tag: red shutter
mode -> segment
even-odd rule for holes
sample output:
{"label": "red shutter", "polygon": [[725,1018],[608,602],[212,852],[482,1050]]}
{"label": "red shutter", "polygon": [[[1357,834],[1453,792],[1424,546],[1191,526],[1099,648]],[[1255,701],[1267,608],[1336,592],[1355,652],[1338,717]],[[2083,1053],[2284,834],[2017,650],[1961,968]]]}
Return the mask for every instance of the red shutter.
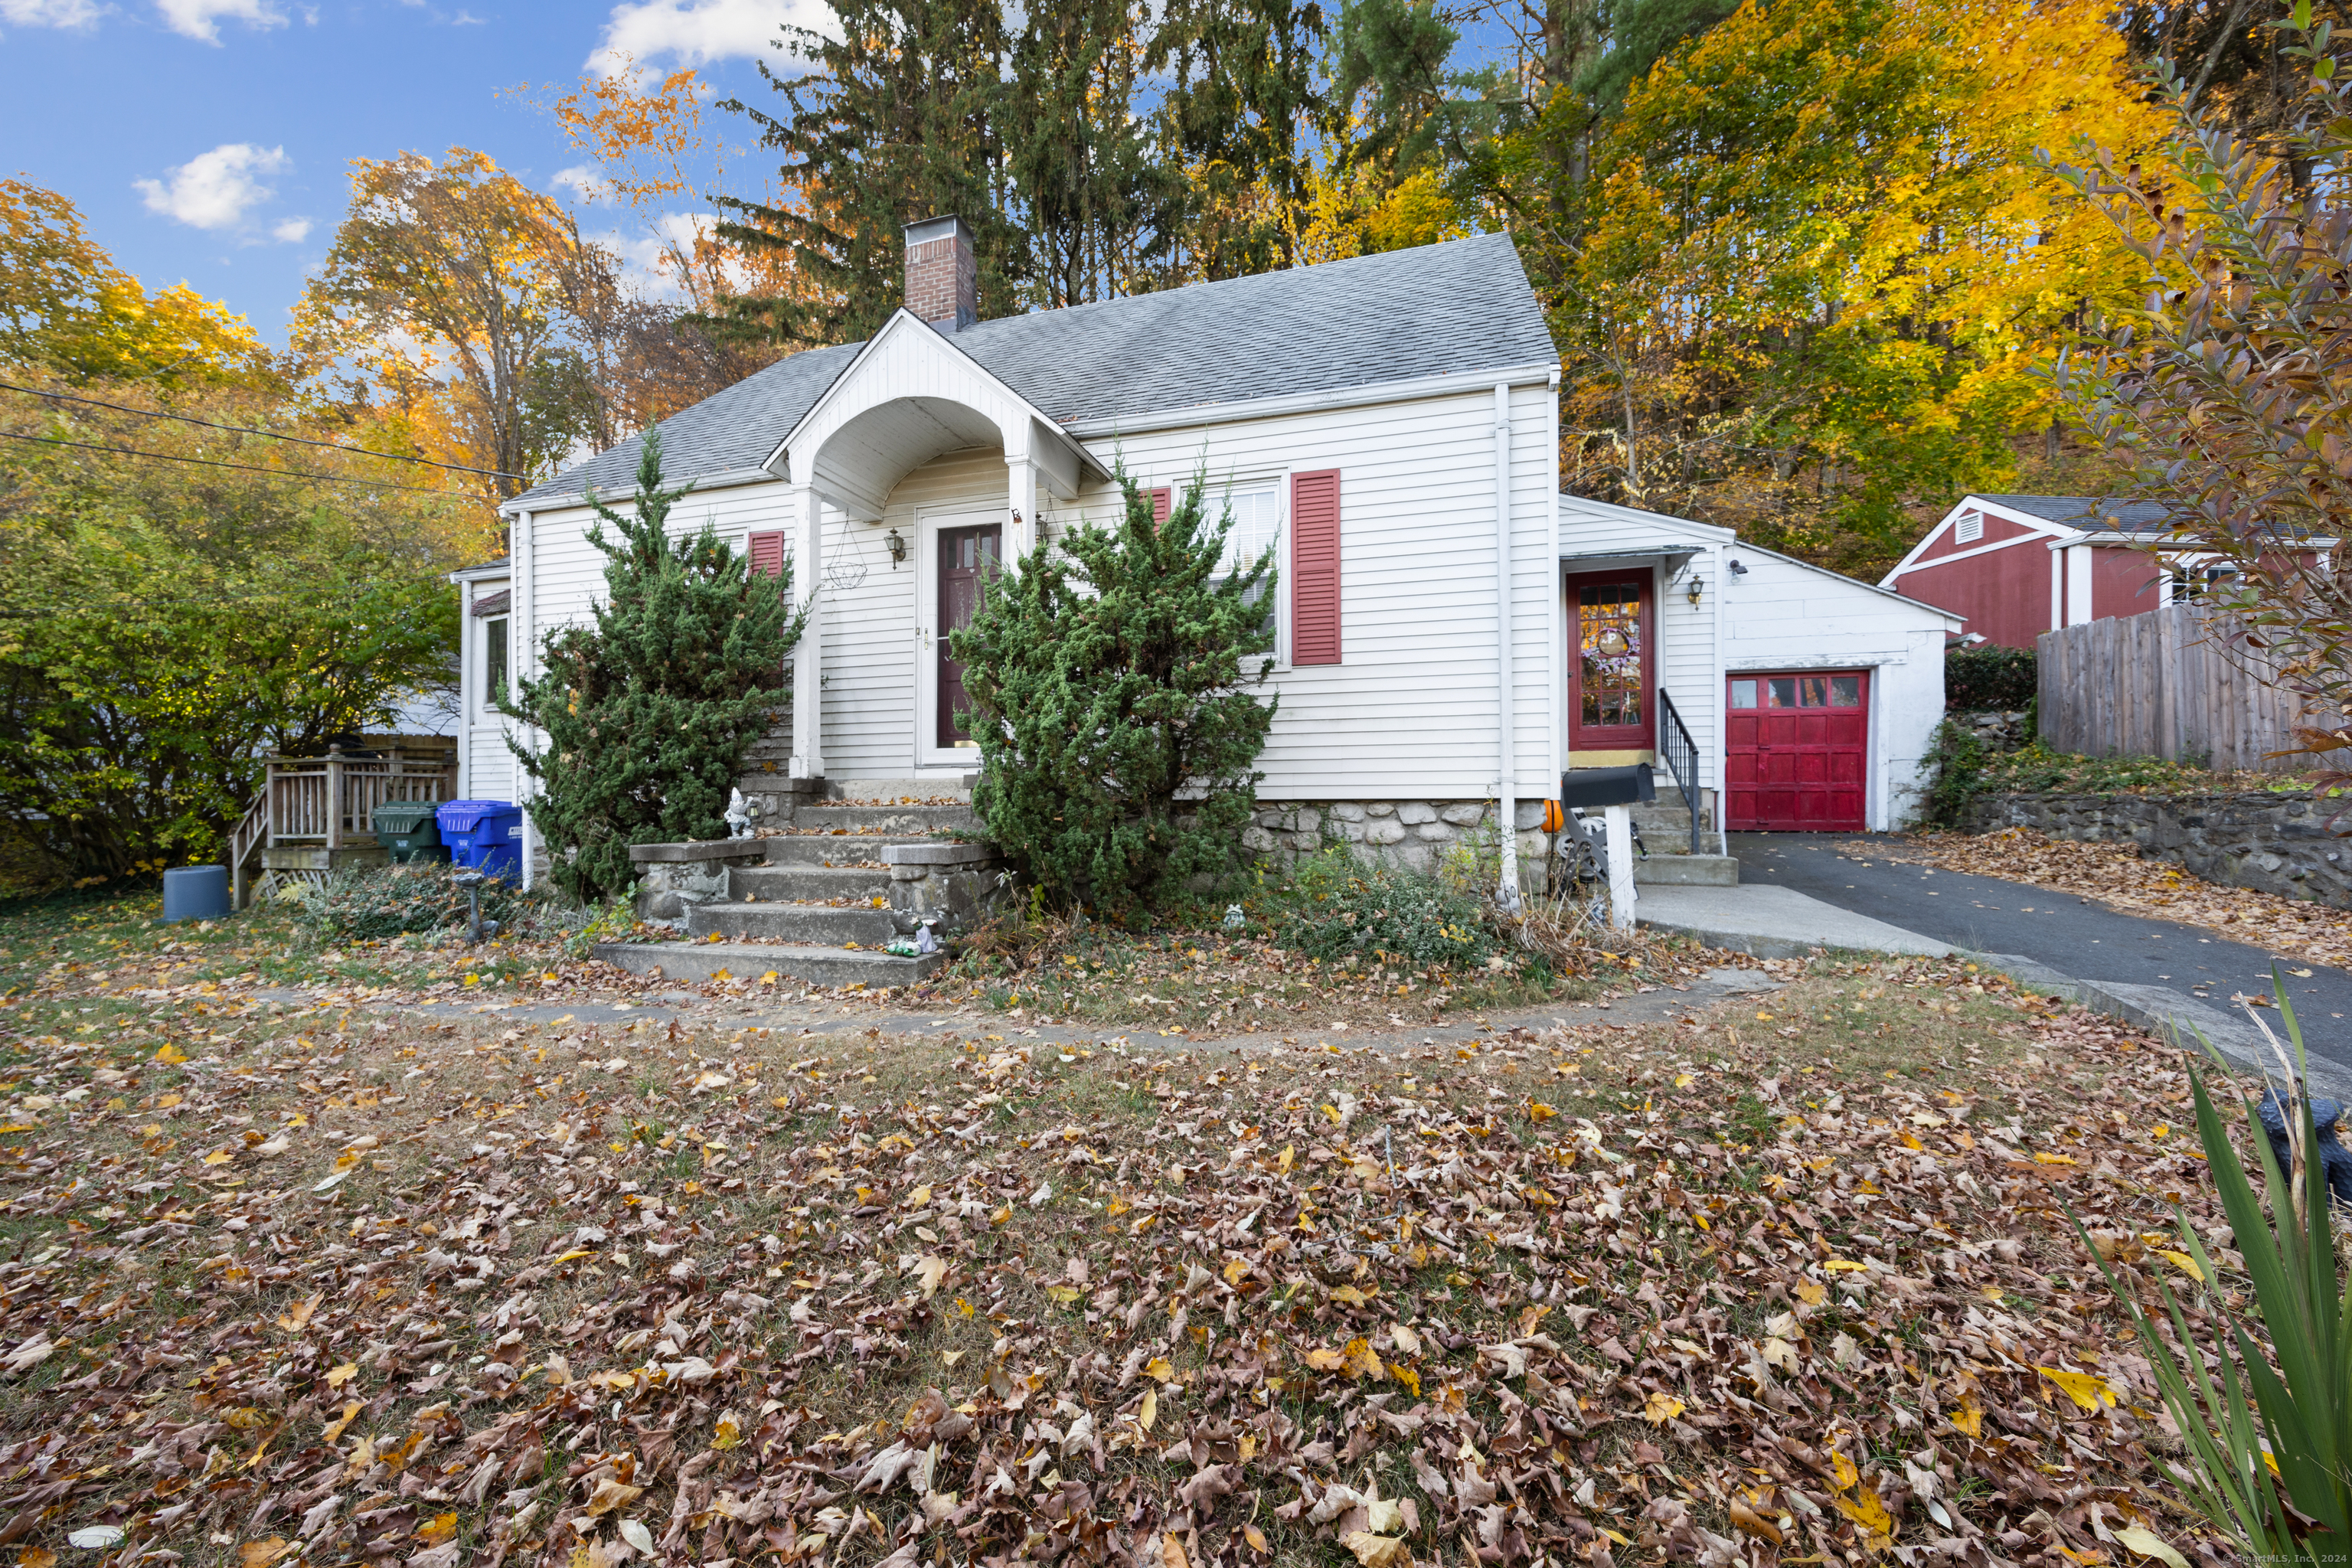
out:
{"label": "red shutter", "polygon": [[786,533],[781,531],[751,533],[747,541],[747,552],[751,572],[780,578],[784,570]]}
{"label": "red shutter", "polygon": [[1146,489],[1142,492],[1150,501],[1152,520],[1155,525],[1165,523],[1171,510],[1172,490],[1169,486]]}
{"label": "red shutter", "polygon": [[1303,666],[1341,663],[1339,471],[1327,470],[1293,475],[1291,510],[1292,664]]}

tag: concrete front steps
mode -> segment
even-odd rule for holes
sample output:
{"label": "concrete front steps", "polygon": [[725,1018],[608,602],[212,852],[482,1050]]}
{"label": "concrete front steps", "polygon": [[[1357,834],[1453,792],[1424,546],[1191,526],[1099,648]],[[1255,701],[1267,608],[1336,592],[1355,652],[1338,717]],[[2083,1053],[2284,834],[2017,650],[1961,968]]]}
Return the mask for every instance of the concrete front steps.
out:
{"label": "concrete front steps", "polygon": [[729,868],[723,897],[692,905],[686,912],[687,942],[601,945],[597,955],[634,973],[685,981],[727,978],[757,982],[772,971],[782,981],[828,987],[902,985],[918,983],[946,963],[943,953],[908,957],[881,951],[898,936],[901,916],[887,906],[893,878],[883,855],[889,849],[940,844],[947,833],[978,834],[979,825],[968,805],[903,805],[877,788],[881,799],[811,800],[797,805],[787,833],[757,840],[762,862]]}
{"label": "concrete front steps", "polygon": [[1661,781],[1654,802],[1632,807],[1630,812],[1649,853],[1634,861],[1634,881],[1637,886],[1738,886],[1738,859],[1723,852],[1722,835],[1710,826],[1715,818],[1716,792],[1710,788],[1700,791],[1701,844],[1692,846],[1687,797],[1678,784]]}

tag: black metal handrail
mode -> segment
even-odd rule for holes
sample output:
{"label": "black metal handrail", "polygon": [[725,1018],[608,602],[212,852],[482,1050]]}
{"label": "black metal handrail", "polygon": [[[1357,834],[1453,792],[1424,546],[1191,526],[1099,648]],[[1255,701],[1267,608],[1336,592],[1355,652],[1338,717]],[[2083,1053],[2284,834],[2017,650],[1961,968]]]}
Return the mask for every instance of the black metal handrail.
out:
{"label": "black metal handrail", "polygon": [[1687,852],[1695,855],[1704,853],[1700,822],[1700,798],[1697,747],[1668,694],[1662,689],[1657,693],[1659,717],[1658,754],[1683,790],[1690,814],[1689,847]]}

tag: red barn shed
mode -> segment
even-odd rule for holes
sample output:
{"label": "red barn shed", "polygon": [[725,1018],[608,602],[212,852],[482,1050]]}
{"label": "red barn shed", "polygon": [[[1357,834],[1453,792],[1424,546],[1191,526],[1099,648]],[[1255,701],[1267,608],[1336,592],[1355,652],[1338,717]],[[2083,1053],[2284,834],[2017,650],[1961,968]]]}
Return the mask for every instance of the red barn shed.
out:
{"label": "red barn shed", "polygon": [[2064,626],[2136,614],[2167,604],[2195,571],[2197,557],[2189,552],[2168,572],[2143,548],[2150,534],[2162,531],[2162,510],[2152,503],[2099,498],[2032,495],[1969,495],[1954,507],[1883,580],[1880,585],[1967,617],[1967,633],[1993,644],[2032,649],[2039,634]]}

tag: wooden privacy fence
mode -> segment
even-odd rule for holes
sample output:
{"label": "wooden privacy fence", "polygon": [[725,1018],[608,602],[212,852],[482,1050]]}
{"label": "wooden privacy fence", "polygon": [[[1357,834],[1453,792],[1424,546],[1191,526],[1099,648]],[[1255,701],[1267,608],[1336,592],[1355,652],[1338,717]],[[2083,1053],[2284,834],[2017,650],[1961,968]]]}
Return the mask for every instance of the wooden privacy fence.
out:
{"label": "wooden privacy fence", "polygon": [[[2043,743],[2059,752],[2096,756],[2151,756],[2199,763],[2217,770],[2301,772],[2322,761],[2306,754],[2282,758],[2266,755],[2293,746],[2301,705],[2295,694],[2254,675],[2224,651],[2231,624],[2191,601],[2129,616],[2092,621],[2042,634],[2038,639],[2038,730]],[[2341,766],[2347,755],[2339,752],[2327,760]]]}

